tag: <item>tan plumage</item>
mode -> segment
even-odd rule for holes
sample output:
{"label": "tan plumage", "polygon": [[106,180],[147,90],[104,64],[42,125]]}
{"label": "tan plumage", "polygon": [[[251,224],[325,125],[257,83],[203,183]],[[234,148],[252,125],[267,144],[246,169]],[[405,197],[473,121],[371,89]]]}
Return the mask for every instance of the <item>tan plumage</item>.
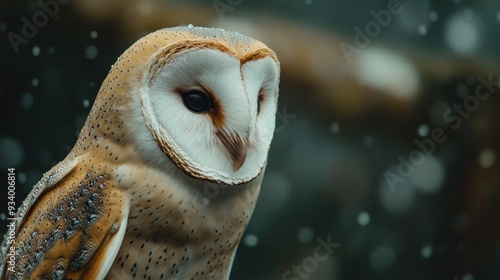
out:
{"label": "tan plumage", "polygon": [[[139,40],[120,57],[104,81],[75,146],[65,160],[50,170],[35,187],[19,210],[16,228],[16,263],[14,267],[6,263],[5,256],[9,246],[5,241],[2,245],[0,271],[1,279],[192,279],[227,279],[236,249],[251,216],[258,196],[274,124],[279,68],[276,55],[263,44],[248,37],[218,29],[182,27],[160,30]],[[174,68],[173,60],[189,59],[190,52],[205,54],[214,51],[232,61],[236,58],[242,69],[238,77],[248,77],[246,68],[254,67],[249,62],[270,59],[272,67],[263,68],[273,76],[261,78],[265,81],[258,93],[247,93],[237,100],[248,100],[242,107],[242,115],[234,120],[247,119],[251,122],[240,131],[238,126],[230,127],[234,122],[230,115],[233,109],[227,107],[227,97],[201,82],[201,87],[212,96],[214,105],[210,111],[191,115],[205,125],[210,120],[214,134],[204,139],[220,159],[212,166],[200,163],[192,152],[196,147],[188,149],[174,136],[190,128],[186,127],[174,133],[163,123],[157,107],[170,111],[170,103],[159,106],[155,96],[164,94],[148,88],[162,83]],[[270,104],[259,104],[269,107],[262,117],[254,111],[254,96],[264,90],[269,92]],[[218,195],[209,199],[204,194],[207,187],[217,189]],[[242,82],[246,92],[254,83]],[[202,61],[200,65],[209,65],[212,59],[208,58],[208,62]],[[207,66],[201,78],[212,70]],[[226,152],[217,153],[219,146]]]}

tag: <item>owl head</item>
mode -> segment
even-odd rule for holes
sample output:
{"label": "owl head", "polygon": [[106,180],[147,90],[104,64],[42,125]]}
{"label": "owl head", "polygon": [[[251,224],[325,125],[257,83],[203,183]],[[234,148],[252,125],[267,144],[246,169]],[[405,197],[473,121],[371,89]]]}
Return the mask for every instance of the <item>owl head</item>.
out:
{"label": "owl head", "polygon": [[[259,41],[239,34],[218,29],[187,26],[159,30],[139,40],[120,57],[104,83],[96,103],[111,102],[98,110],[111,106],[109,111],[130,111],[125,122],[121,119],[115,120],[129,127],[125,133],[134,146],[134,152],[148,162],[153,162],[162,168],[174,168],[194,178],[219,184],[236,185],[250,182],[260,174],[266,165],[268,152],[274,132],[280,69],[276,54]],[[111,91],[115,97],[108,100]]]}

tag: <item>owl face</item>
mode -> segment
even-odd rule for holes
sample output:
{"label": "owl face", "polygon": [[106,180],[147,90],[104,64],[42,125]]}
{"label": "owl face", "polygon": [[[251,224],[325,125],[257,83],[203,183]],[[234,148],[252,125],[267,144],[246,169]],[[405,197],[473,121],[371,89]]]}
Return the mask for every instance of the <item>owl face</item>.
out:
{"label": "owl face", "polygon": [[[188,32],[193,38],[177,40],[159,49],[148,60],[139,91],[142,113],[148,128],[157,145],[170,161],[191,177],[213,182],[234,185],[249,182],[260,174],[265,166],[270,145],[274,132],[278,93],[279,75],[279,66],[275,54],[262,43],[241,35],[218,30],[202,28],[189,28]],[[148,141],[139,141],[142,150],[155,150]]]}

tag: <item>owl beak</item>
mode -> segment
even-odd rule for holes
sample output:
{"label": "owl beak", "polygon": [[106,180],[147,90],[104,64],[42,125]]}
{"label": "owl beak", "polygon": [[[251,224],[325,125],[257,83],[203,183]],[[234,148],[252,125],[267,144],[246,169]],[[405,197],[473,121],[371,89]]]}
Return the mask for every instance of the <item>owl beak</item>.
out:
{"label": "owl beak", "polygon": [[230,135],[223,131],[219,131],[215,134],[227,150],[230,158],[232,162],[233,171],[238,171],[244,163],[246,158],[247,152],[247,141],[243,138],[238,135]]}

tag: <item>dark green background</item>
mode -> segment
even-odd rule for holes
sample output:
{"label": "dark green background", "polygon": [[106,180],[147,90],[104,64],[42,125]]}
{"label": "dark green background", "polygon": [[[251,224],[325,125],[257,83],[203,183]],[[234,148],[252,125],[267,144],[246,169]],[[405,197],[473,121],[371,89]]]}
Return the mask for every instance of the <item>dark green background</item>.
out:
{"label": "dark green background", "polygon": [[[415,1],[399,16],[418,21],[426,18],[431,10],[440,16],[424,36],[409,32],[398,23],[390,25],[374,40],[378,43],[423,55],[444,57],[468,63],[470,67],[445,80],[437,80],[417,96],[406,119],[399,119],[380,110],[374,110],[353,120],[345,121],[307,93],[311,88],[287,79],[287,69],[283,69],[279,111],[284,109],[296,116],[288,122],[278,119],[276,124],[284,129],[275,134],[261,196],[246,234],[259,239],[255,247],[243,241],[238,251],[231,279],[281,279],[284,272],[312,255],[318,244],[314,239],[330,236],[332,241],[341,244],[326,261],[320,263],[308,279],[500,279],[500,190],[500,172],[498,160],[485,171],[478,163],[478,155],[486,148],[493,150],[500,158],[499,109],[500,101],[498,89],[456,132],[447,128],[448,141],[437,148],[435,155],[443,168],[444,179],[438,191],[431,193],[421,192],[409,182],[389,195],[382,181],[388,168],[396,164],[398,155],[407,156],[415,147],[412,140],[419,139],[417,130],[424,123],[431,129],[440,126],[432,122],[431,112],[436,105],[461,103],[456,90],[465,86],[467,94],[472,94],[475,84],[470,82],[482,66],[477,61],[488,61],[498,69],[500,54],[500,4],[497,0],[469,1]],[[73,145],[89,111],[100,85],[118,56],[141,36],[132,39],[122,36],[127,32],[111,21],[91,22],[81,15],[71,2],[62,7],[54,18],[15,54],[6,36],[10,32],[20,32],[23,17],[31,18],[40,9],[36,1],[3,1],[0,6],[0,174],[4,174],[0,212],[4,214],[7,201],[5,197],[7,167],[15,167],[18,174],[16,198],[19,204],[45,171],[65,157]],[[312,1],[311,5],[301,1],[243,1],[232,12],[224,14],[235,18],[266,13],[298,23],[304,23],[353,38],[353,26],[362,26],[372,19],[369,11],[383,9],[386,1]],[[453,53],[446,44],[444,32],[447,22],[453,15],[471,9],[480,20],[480,41],[475,51],[465,56]],[[389,210],[382,200],[382,195],[401,202],[401,210]],[[364,211],[370,216],[370,222],[364,227],[357,221]],[[94,47],[99,51],[93,60],[85,56]],[[194,4],[211,7],[213,2],[189,1]],[[177,25],[192,22],[188,13]],[[332,123],[338,123],[340,130],[336,133],[331,132]],[[431,249],[431,255],[424,259],[421,252]],[[5,221],[0,221],[0,232],[6,231]],[[33,49],[40,47],[40,55],[34,56]],[[97,31],[97,38],[91,39],[91,31]],[[498,79],[498,71],[491,74]]]}

